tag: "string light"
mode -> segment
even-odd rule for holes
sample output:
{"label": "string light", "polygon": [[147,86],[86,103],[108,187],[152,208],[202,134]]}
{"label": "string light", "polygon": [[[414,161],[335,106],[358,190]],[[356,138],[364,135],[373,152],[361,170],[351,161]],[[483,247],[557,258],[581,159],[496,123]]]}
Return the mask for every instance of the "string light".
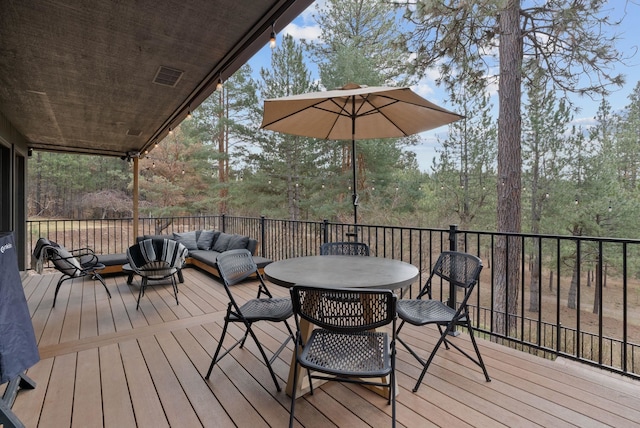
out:
{"label": "string light", "polygon": [[276,35],[274,29],[274,24],[272,24],[272,27],[269,42],[270,48],[273,49],[276,47]]}
{"label": "string light", "polygon": [[217,91],[221,91],[223,87],[223,85],[221,77],[219,77],[218,82],[216,88]]}
{"label": "string light", "polygon": [[168,131],[169,135],[173,135],[173,131],[171,127],[169,127],[169,133]]}
{"label": "string light", "polygon": [[186,118],[186,120],[191,120],[192,118],[192,116],[190,108],[189,107],[188,112]]}

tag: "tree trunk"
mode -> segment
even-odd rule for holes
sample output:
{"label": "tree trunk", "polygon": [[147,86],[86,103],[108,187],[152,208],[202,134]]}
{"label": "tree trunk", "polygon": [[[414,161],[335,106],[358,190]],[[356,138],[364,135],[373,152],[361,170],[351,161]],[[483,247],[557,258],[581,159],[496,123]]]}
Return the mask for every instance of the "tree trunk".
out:
{"label": "tree trunk", "polygon": [[[519,24],[520,3],[516,0],[509,0],[500,14],[499,22],[500,32],[500,44],[499,49],[500,65],[498,139],[497,228],[498,232],[521,232],[521,118],[520,114],[521,98],[521,76],[523,52],[522,47],[522,37]],[[494,298],[495,313],[493,331],[500,334],[508,334],[508,325],[515,325],[515,317],[508,322],[503,318],[508,314],[515,314],[517,309],[521,247],[517,238],[513,237],[497,239],[496,256],[494,266],[496,274],[496,284]]]}
{"label": "tree trunk", "polygon": [[537,250],[534,255],[532,260],[530,272],[530,276],[529,311],[534,312],[538,312],[539,310],[540,276],[540,261],[538,255],[537,248],[539,244],[539,238],[534,238],[534,243],[533,248]]}
{"label": "tree trunk", "polygon": [[574,267],[568,295],[567,304],[568,309],[576,309],[577,305],[578,271],[579,261],[577,261]]}
{"label": "tree trunk", "polygon": [[600,306],[600,298],[602,290],[603,285],[603,276],[600,263],[596,263],[596,272],[594,280],[595,285],[594,290],[594,294],[593,313],[598,315]]}

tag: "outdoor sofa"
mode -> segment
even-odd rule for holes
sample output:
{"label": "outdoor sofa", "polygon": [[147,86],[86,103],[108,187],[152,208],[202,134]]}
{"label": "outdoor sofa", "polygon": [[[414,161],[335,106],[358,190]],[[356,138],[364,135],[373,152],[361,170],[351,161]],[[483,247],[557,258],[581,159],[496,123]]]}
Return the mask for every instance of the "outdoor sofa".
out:
{"label": "outdoor sofa", "polygon": [[[219,278],[219,274],[216,263],[217,257],[222,252],[234,249],[246,249],[250,251],[261,274],[264,268],[272,260],[255,255],[258,241],[247,236],[236,234],[228,234],[223,232],[211,230],[198,230],[187,232],[157,235],[144,235],[137,237],[136,242],[151,238],[172,239],[183,244],[189,250],[184,267],[194,266]],[[99,262],[105,265],[105,269],[100,273],[104,274],[123,273],[123,266],[128,262],[126,253],[116,254],[98,255]],[[182,274],[179,279],[182,280]]]}

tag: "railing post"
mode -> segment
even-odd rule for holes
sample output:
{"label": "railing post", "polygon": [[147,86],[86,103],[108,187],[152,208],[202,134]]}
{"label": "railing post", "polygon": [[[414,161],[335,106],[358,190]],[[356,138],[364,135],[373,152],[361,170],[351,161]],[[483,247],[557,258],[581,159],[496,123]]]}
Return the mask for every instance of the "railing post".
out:
{"label": "railing post", "polygon": [[[449,251],[457,251],[457,237],[458,225],[449,225]],[[448,306],[454,309],[456,309],[457,304],[456,299],[456,287],[450,280],[449,287],[449,295]],[[454,327],[449,334],[456,336],[460,334]]]}
{"label": "railing post", "polygon": [[222,213],[224,214],[221,214],[221,230],[222,232],[226,232],[225,229],[225,220],[226,214]]}
{"label": "railing post", "polygon": [[265,240],[266,236],[265,223],[265,216],[261,214],[260,221],[260,225],[261,255],[263,257],[267,257],[266,254],[266,245]]}
{"label": "railing post", "polygon": [[323,221],[323,232],[322,243],[326,243],[329,242],[328,237],[328,221],[329,220],[325,219]]}

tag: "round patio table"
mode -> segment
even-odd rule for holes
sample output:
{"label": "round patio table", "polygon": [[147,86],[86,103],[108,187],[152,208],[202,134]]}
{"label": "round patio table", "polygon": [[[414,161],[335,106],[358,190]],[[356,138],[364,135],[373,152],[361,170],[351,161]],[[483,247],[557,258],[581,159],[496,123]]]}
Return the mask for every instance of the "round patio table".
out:
{"label": "round patio table", "polygon": [[328,256],[312,256],[292,258],[274,262],[264,267],[264,274],[274,284],[285,287],[291,287],[296,284],[318,287],[339,288],[403,289],[409,286],[418,278],[419,272],[415,266],[402,261],[384,258],[365,256],[350,256],[330,255]]}
{"label": "round patio table", "polygon": [[[406,288],[418,279],[419,272],[416,267],[406,262],[390,259],[366,256],[352,256],[329,255],[325,256],[312,256],[293,258],[274,262],[264,267],[264,274],[274,284],[289,288],[296,284],[316,287],[337,288],[359,288],[388,289],[393,290]],[[298,383],[294,386],[294,368],[296,363],[294,354],[292,358],[286,389],[286,393],[290,396],[296,387],[296,397],[300,397],[310,389],[305,376],[298,376]],[[299,325],[303,338],[308,339],[314,326],[302,318]],[[388,397],[387,388],[369,387],[380,395]]]}

